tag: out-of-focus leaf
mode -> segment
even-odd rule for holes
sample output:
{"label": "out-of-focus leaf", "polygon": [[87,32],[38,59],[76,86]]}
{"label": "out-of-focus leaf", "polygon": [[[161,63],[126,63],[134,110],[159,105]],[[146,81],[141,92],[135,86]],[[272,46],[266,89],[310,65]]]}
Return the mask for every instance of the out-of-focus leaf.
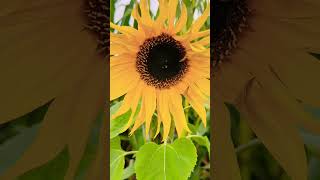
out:
{"label": "out-of-focus leaf", "polygon": [[141,147],[139,151],[136,156],[135,171],[136,171],[137,179],[150,180],[164,180],[162,179],[171,180],[183,180],[188,179],[192,171],[195,166],[197,159],[196,149],[194,145],[190,139],[185,138],[181,138],[176,140],[173,144],[169,144],[165,143],[160,145],[158,145],[152,142],[148,143]]}
{"label": "out-of-focus leaf", "polygon": [[[121,133],[124,133],[122,132],[126,131],[125,126],[127,123],[131,115],[131,110],[130,110],[125,113],[115,118],[110,121],[110,139],[114,138],[115,137]],[[115,105],[110,108],[110,112],[111,116],[118,110],[121,105],[122,102],[119,102],[115,104]],[[133,117],[133,121],[132,121],[133,123],[138,114],[140,110],[141,106],[140,102],[137,107],[136,111]]]}
{"label": "out-of-focus leaf", "polygon": [[[131,114],[131,110],[129,110],[129,111],[115,118],[110,120],[110,139],[114,138],[115,137],[126,130],[124,127],[127,123],[129,119]],[[118,103],[111,107],[110,112],[111,115],[115,113],[118,108],[120,107],[121,103],[120,101],[119,103]]]}
{"label": "out-of-focus leaf", "polygon": [[0,174],[5,171],[8,167],[12,166],[21,156],[26,149],[32,142],[36,136],[37,131],[38,133],[39,126],[50,104],[50,102],[25,115],[9,122],[3,125],[0,129]]}
{"label": "out-of-focus leaf", "polygon": [[301,131],[303,132],[300,132],[301,135],[303,139],[305,144],[311,144],[315,147],[320,150],[320,136],[318,136],[305,132]]}
{"label": "out-of-focus leaf", "polygon": [[135,161],[131,160],[130,159],[129,166],[124,169],[122,179],[127,179],[132,176],[135,172],[134,166],[134,162]]}
{"label": "out-of-focus leaf", "polygon": [[67,148],[66,148],[58,154],[55,158],[44,165],[40,167],[31,170],[18,177],[18,180],[63,180],[68,167],[69,157],[69,153]]}
{"label": "out-of-focus leaf", "polygon": [[100,115],[95,122],[91,131],[85,151],[83,156],[78,167],[77,172],[76,170],[75,180],[84,180],[86,174],[88,169],[89,169],[92,162],[95,158],[97,154],[97,148],[99,143],[99,139],[100,135],[102,132],[100,132],[103,119],[102,115]]}
{"label": "out-of-focus leaf", "polygon": [[318,158],[312,157],[311,158],[309,161],[309,180],[319,180],[320,178],[320,173],[319,169],[320,165],[320,160]]}
{"label": "out-of-focus leaf", "polygon": [[110,0],[110,20],[113,20],[114,18],[114,14],[115,4],[115,0]]}
{"label": "out-of-focus leaf", "polygon": [[125,155],[125,151],[122,150],[120,144],[120,138],[118,137],[116,137],[110,140],[110,179],[115,180],[121,180],[122,178],[125,161],[124,157]]}
{"label": "out-of-focus leaf", "polygon": [[132,146],[132,150],[137,150],[142,146],[144,145],[146,141],[144,137],[144,135],[143,128],[138,128],[134,133],[134,134],[129,137],[130,139],[130,143]]}
{"label": "out-of-focus leaf", "polygon": [[185,29],[186,27],[185,32],[190,27],[193,21],[193,19],[194,7],[192,2],[189,1],[191,0],[184,0],[185,5],[186,4],[188,16],[186,25]]}
{"label": "out-of-focus leaf", "polygon": [[194,125],[190,123],[188,123],[188,127],[194,135],[195,134],[197,133],[197,127]]}
{"label": "out-of-focus leaf", "polygon": [[208,126],[206,126],[205,128],[203,123],[199,123],[198,127],[197,128],[197,134],[200,135],[204,135],[208,130]]}
{"label": "out-of-focus leaf", "polygon": [[129,5],[126,6],[123,17],[122,18],[122,25],[128,26],[129,24],[130,19],[132,10],[134,6],[135,2],[136,1],[131,1]]}
{"label": "out-of-focus leaf", "polygon": [[209,158],[210,156],[210,142],[208,138],[206,137],[208,136],[190,136],[191,139],[195,142],[201,146],[207,147],[206,148],[209,154]]}
{"label": "out-of-focus leaf", "polygon": [[34,125],[33,127],[22,130],[19,134],[14,137],[0,146],[0,174],[2,174],[6,169],[14,164],[21,156],[25,150],[32,142],[34,138],[35,138],[39,128],[39,125]]}

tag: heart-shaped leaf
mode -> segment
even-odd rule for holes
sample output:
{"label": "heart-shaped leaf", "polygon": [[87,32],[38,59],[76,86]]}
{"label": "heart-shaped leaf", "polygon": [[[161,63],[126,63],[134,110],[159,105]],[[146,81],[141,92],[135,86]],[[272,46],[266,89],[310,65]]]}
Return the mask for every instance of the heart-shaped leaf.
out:
{"label": "heart-shaped leaf", "polygon": [[164,180],[162,179],[171,180],[183,180],[188,179],[196,163],[197,159],[196,149],[194,145],[190,139],[185,138],[181,138],[177,140],[172,144],[165,143],[160,145],[153,143],[148,143],[142,146],[137,154],[136,159],[135,168],[137,179],[146,180]]}

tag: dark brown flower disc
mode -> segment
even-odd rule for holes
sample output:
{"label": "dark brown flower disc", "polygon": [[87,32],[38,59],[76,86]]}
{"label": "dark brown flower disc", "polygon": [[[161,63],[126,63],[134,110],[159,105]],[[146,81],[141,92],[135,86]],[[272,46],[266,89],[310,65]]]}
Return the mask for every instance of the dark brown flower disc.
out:
{"label": "dark brown flower disc", "polygon": [[140,47],[137,57],[136,64],[137,70],[140,74],[141,79],[145,81],[149,85],[151,85],[157,88],[167,88],[178,83],[186,72],[188,68],[188,60],[186,57],[186,51],[182,44],[171,36],[167,34],[163,33],[161,35],[153,37],[146,39]]}
{"label": "dark brown flower disc", "polygon": [[248,6],[248,0],[213,0],[213,21],[211,24],[214,36],[213,39],[212,49],[213,53],[212,57],[213,65],[215,65],[225,58],[226,56],[230,55],[232,51],[236,46],[239,39],[240,34],[248,25],[248,19],[251,14],[250,8]]}
{"label": "dark brown flower disc", "polygon": [[84,10],[87,21],[85,28],[92,32],[97,38],[97,50],[104,55],[110,54],[109,53],[109,31],[110,27],[109,23],[110,11],[110,1],[108,0],[86,0],[85,5],[85,10]]}

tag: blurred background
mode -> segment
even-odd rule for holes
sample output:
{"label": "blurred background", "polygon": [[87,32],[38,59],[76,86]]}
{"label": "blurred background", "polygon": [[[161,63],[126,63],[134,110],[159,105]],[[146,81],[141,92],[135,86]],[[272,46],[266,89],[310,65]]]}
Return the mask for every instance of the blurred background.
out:
{"label": "blurred background", "polygon": [[[256,139],[255,135],[250,129],[237,110],[231,105],[229,105],[232,121],[232,138],[234,143],[243,180],[289,180],[287,175],[258,139]],[[0,174],[2,173],[15,162],[32,142],[35,137],[50,103],[49,103],[21,117],[7,123],[0,125]],[[55,177],[51,180],[63,179],[63,176],[68,166],[69,154],[63,150],[56,158],[44,165],[30,172],[26,172],[20,179],[27,180],[41,180],[44,176],[49,178],[45,180],[50,180],[50,177]],[[301,130],[301,135],[305,142],[305,147],[307,155],[309,168],[309,180],[320,180],[320,137],[309,134]],[[134,0],[111,0],[111,20],[118,24],[125,25],[136,26],[136,22],[132,18],[130,14],[135,2]],[[79,180],[83,179],[83,175],[93,158],[96,154],[99,134],[99,128],[101,125],[101,118],[98,118],[92,128],[89,140],[88,139],[86,150],[81,161],[81,164],[78,169],[76,179]],[[198,162],[190,178],[191,180],[204,179],[210,179],[210,172],[209,156],[205,147],[197,145],[198,157]],[[201,15],[204,7],[204,0],[182,0],[188,6],[188,26]],[[190,123],[189,124],[191,130],[201,135],[210,137],[210,127],[204,128],[196,114],[192,109],[187,109],[186,112]],[[128,131],[120,135],[123,150],[133,150],[139,146],[139,141],[144,141],[141,139],[132,139],[140,136],[132,136],[128,138]],[[126,157],[125,173],[122,179],[135,179],[133,168],[133,160],[132,156]],[[159,4],[157,0],[150,0],[151,8],[151,13],[155,15]],[[311,107],[305,109],[320,119],[320,109]],[[142,134],[142,130],[136,132]],[[209,22],[205,25],[209,27]],[[209,113],[207,118],[210,119]],[[159,139],[154,140],[159,142]]]}

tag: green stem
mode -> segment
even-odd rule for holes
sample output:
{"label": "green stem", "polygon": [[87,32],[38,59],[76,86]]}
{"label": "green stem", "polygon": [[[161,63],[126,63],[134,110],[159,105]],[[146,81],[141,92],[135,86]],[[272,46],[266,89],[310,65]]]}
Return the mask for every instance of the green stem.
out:
{"label": "green stem", "polygon": [[202,137],[204,136],[196,135],[188,135],[187,138],[198,137]]}
{"label": "green stem", "polygon": [[128,152],[127,152],[123,155],[125,156],[133,154],[135,154],[139,151],[130,151]]}

